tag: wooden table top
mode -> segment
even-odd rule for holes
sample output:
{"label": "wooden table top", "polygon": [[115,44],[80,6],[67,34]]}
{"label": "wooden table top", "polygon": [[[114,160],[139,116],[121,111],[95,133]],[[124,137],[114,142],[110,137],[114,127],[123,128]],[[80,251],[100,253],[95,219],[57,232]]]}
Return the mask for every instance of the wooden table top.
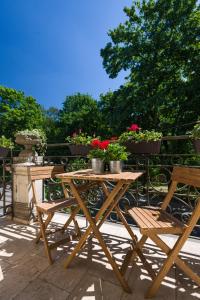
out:
{"label": "wooden table top", "polygon": [[118,174],[114,174],[108,173],[100,174],[98,175],[93,173],[92,169],[87,169],[83,170],[77,170],[79,171],[65,173],[57,174],[56,177],[62,179],[63,181],[69,179],[76,179],[89,180],[93,180],[98,181],[96,180],[103,181],[121,181],[119,180],[128,181],[126,182],[134,181],[144,174],[145,173],[141,171],[133,172],[122,172]]}

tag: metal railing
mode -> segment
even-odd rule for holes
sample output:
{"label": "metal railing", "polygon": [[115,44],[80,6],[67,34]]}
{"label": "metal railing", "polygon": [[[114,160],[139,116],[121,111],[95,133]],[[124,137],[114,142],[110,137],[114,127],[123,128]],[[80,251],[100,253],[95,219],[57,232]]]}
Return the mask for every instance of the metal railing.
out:
{"label": "metal railing", "polygon": [[3,216],[8,214],[12,214],[13,201],[12,198],[13,198],[12,187],[13,182],[11,168],[12,159],[10,158],[0,158],[0,216]]}
{"label": "metal railing", "polygon": [[[121,209],[125,214],[126,210],[126,207],[135,206],[159,206],[162,202],[164,197],[168,191],[172,169],[174,165],[188,166],[198,168],[200,168],[200,155],[194,154],[161,154],[157,155],[133,155],[124,166],[124,170],[144,170],[145,172],[143,176],[136,182],[135,182],[122,198],[119,204]],[[177,190],[167,210],[182,221],[186,222],[190,216],[196,203],[196,199],[200,196],[200,190],[184,185],[179,185]],[[11,162],[11,158],[0,158],[0,215],[5,215],[12,212],[12,176],[10,166]],[[45,159],[45,164],[63,164],[67,170],[79,169],[83,167],[88,168],[88,159],[72,156],[47,156]],[[90,210],[94,216],[101,205],[104,198],[101,188],[94,188],[85,195],[88,200]],[[116,214],[113,211],[109,217],[110,222],[119,222]],[[192,235],[200,237],[200,222],[193,231]],[[108,183],[110,189],[112,189],[112,182]],[[131,223],[132,221],[127,215],[127,220]],[[54,192],[58,193],[58,190]]]}
{"label": "metal railing", "polygon": [[[136,155],[131,157],[127,164],[124,165],[124,170],[131,170],[129,171],[141,170],[145,171],[144,175],[136,182],[132,184],[131,188],[126,193],[119,202],[120,209],[125,213],[129,223],[134,222],[126,215],[126,208],[133,206],[160,206],[169,188],[172,169],[175,165],[195,167],[196,168],[200,168],[200,156],[196,154],[162,154],[158,155]],[[196,200],[200,195],[200,189],[192,188],[186,185],[179,185],[173,198],[168,207],[168,211],[183,222],[186,222],[190,216],[196,204]],[[102,204],[104,197],[102,189],[95,187],[83,195],[88,198],[89,208],[93,216],[97,213]],[[78,164],[78,158],[69,156],[55,157],[46,157],[46,163],[61,163],[65,165],[67,171],[81,168],[81,163]],[[112,212],[108,219],[113,222],[120,222],[115,212]],[[198,224],[193,231],[192,235],[200,237],[200,224]],[[111,182],[107,182],[109,187],[111,190],[113,186]],[[88,167],[86,160],[85,167]]]}

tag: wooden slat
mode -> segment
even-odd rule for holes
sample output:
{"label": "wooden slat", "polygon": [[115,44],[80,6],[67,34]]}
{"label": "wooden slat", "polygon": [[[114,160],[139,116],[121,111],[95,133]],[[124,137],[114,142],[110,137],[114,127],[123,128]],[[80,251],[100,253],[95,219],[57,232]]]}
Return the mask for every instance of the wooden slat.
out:
{"label": "wooden slat", "polygon": [[138,207],[133,210],[135,210],[140,214],[142,219],[145,220],[146,224],[147,223],[148,228],[160,228],[160,226],[153,217],[152,215],[147,213],[146,210],[147,209],[140,208]]}
{"label": "wooden slat", "polygon": [[[133,209],[129,209],[128,212],[131,216],[136,222],[140,228],[149,228],[148,224],[150,224],[145,220],[147,219],[143,219],[141,215],[136,209],[137,208],[131,208]],[[153,228],[153,225],[150,226]]]}
{"label": "wooden slat", "polygon": [[128,211],[129,213],[136,222],[141,229],[142,232],[147,231],[153,231],[161,233],[181,233],[187,226],[172,216],[163,211],[144,208],[139,208],[135,207]]}
{"label": "wooden slat", "polygon": [[197,187],[200,187],[200,168],[196,168],[180,167],[174,167],[172,174],[172,175],[171,179],[180,183],[186,184]]}
{"label": "wooden slat", "polygon": [[64,181],[68,182],[70,178],[71,179],[91,180],[102,181],[115,181],[117,182],[122,180],[125,181],[132,182],[134,181],[144,174],[144,172],[122,172],[118,174],[110,174],[112,173],[102,174],[98,175],[93,173],[92,169],[87,169],[85,170],[80,170],[78,171],[65,173],[56,175],[56,177],[62,179],[63,183]]}
{"label": "wooden slat", "polygon": [[32,181],[33,180],[38,180],[48,178],[55,177],[56,174],[63,173],[64,169],[64,167],[60,165],[56,166],[41,166],[43,167],[34,166],[29,168],[29,175]]}
{"label": "wooden slat", "polygon": [[37,205],[37,209],[46,213],[54,212],[55,211],[59,210],[63,208],[69,207],[73,205],[77,205],[77,201],[73,198],[68,198],[70,199],[60,199],[56,201],[47,202],[39,203]]}
{"label": "wooden slat", "polygon": [[[162,228],[171,227],[169,223],[167,218],[163,219],[163,216],[161,216],[160,211],[159,209],[151,209],[149,208],[145,209],[139,208],[140,211],[140,209],[142,210],[141,213],[143,213],[146,218],[157,228]],[[161,219],[162,217],[162,221]]]}

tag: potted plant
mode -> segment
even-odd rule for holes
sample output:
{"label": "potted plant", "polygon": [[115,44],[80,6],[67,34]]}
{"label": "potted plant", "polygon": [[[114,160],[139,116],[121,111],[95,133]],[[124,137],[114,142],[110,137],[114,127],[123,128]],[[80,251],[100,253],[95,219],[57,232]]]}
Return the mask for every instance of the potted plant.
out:
{"label": "potted plant", "polygon": [[33,130],[25,129],[27,130],[23,130],[16,132],[15,136],[15,140],[17,144],[24,145],[25,149],[20,152],[19,157],[23,157],[25,158],[30,157],[34,157],[36,164],[40,164],[43,160],[43,156],[46,150],[46,140],[47,142],[46,136],[43,130],[39,129],[31,129]]}
{"label": "potted plant", "polygon": [[92,165],[92,167],[94,174],[100,174],[104,173],[104,166],[106,159],[106,151],[110,142],[107,140],[101,141],[98,139],[93,139],[91,143],[92,150],[89,151],[88,158],[91,159]]}
{"label": "potted plant", "polygon": [[190,138],[192,139],[194,147],[197,153],[200,153],[200,123],[197,123],[194,127],[190,133]]}
{"label": "potted plant", "polygon": [[148,131],[150,130],[141,130],[138,126],[137,124],[132,124],[130,128],[128,128],[128,131],[121,134],[119,138],[119,142],[126,146],[127,150],[131,152],[131,153],[138,154],[140,153],[145,154],[155,154],[160,152],[162,133],[158,132],[154,130]]}
{"label": "potted plant", "polygon": [[122,171],[123,161],[128,159],[128,154],[130,154],[126,151],[126,147],[121,145],[118,143],[111,143],[110,145],[109,143],[106,153],[106,159],[109,163],[110,172],[113,173],[121,173]]}
{"label": "potted plant", "polygon": [[68,144],[68,146],[70,150],[71,155],[79,155],[86,156],[92,148],[90,144],[94,137],[90,136],[85,133],[80,132],[79,134],[75,133],[74,132],[72,136],[69,136],[65,139]]}
{"label": "potted plant", "polygon": [[8,154],[9,150],[13,148],[14,146],[13,141],[12,143],[11,139],[6,138],[3,134],[0,138],[0,157],[6,157]]}

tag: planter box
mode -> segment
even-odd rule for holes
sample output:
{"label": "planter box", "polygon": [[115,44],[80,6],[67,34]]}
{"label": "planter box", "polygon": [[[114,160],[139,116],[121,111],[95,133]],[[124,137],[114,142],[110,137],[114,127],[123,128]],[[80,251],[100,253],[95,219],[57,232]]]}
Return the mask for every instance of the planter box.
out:
{"label": "planter box", "polygon": [[10,149],[9,148],[1,147],[0,148],[0,157],[6,157],[7,156]]}
{"label": "planter box", "polygon": [[193,140],[193,143],[196,153],[200,154],[200,139],[196,139],[198,140]]}
{"label": "planter box", "polygon": [[73,155],[78,155],[87,156],[89,152],[92,148],[92,146],[88,145],[81,145],[69,144],[68,146],[70,150],[72,156]]}
{"label": "planter box", "polygon": [[128,142],[124,142],[123,145],[126,146],[127,150],[132,153],[135,154],[156,154],[160,153],[160,151],[161,141],[152,141],[148,142],[146,141],[142,141],[137,143],[130,141],[126,141]]}

